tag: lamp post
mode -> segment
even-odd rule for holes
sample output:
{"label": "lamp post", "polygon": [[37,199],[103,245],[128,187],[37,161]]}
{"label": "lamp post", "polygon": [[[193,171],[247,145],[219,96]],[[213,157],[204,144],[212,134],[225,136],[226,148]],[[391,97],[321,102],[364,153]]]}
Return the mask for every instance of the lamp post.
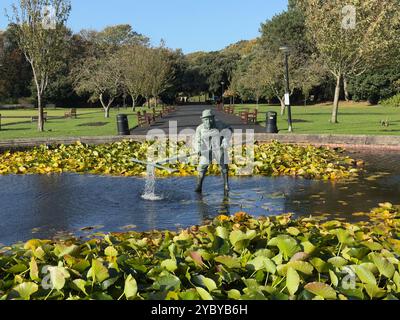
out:
{"label": "lamp post", "polygon": [[285,106],[287,107],[288,111],[288,126],[289,124],[288,130],[289,132],[293,132],[292,121],[291,107],[290,100],[290,93],[289,72],[289,68],[288,59],[290,51],[289,47],[287,46],[283,46],[279,49],[284,52],[285,58]]}
{"label": "lamp post", "polygon": [[224,91],[224,87],[225,83],[223,80],[221,83],[222,87],[221,102],[223,106],[224,104],[224,97],[223,97],[225,89]]}

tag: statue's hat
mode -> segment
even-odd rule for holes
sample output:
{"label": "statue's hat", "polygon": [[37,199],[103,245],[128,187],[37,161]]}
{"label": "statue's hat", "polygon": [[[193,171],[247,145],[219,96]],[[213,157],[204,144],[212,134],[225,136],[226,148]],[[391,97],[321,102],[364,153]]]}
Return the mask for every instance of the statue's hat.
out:
{"label": "statue's hat", "polygon": [[215,114],[211,111],[213,110],[204,110],[202,114],[202,119],[206,118],[210,118],[215,117]]}

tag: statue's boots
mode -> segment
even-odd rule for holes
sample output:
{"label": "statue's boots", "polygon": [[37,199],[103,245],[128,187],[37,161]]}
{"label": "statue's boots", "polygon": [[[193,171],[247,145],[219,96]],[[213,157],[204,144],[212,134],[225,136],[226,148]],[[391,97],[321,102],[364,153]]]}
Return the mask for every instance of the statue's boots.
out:
{"label": "statue's boots", "polygon": [[228,172],[222,172],[222,174],[224,182],[224,189],[225,193],[228,193],[230,191],[229,182],[229,176]]}
{"label": "statue's boots", "polygon": [[196,187],[195,192],[200,193],[202,193],[202,189],[204,180],[206,175],[206,172],[199,172],[198,182]]}

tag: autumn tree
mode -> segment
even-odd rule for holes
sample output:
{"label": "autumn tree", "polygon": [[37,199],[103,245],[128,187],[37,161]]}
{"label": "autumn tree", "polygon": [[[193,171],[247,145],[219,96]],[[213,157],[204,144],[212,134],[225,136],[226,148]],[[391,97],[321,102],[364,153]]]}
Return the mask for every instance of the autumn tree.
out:
{"label": "autumn tree", "polygon": [[31,66],[36,90],[38,110],[38,131],[44,131],[44,124],[42,98],[47,88],[51,76],[57,71],[64,47],[66,39],[67,30],[65,24],[69,16],[71,8],[69,0],[19,0],[17,5],[12,5],[12,15],[9,19],[11,23],[16,25],[16,36],[18,44],[25,57]]}
{"label": "autumn tree", "polygon": [[331,123],[337,123],[339,106],[340,90],[344,79],[358,76],[375,66],[384,64],[390,57],[393,47],[399,46],[399,33],[397,29],[399,22],[400,4],[399,0],[387,0],[383,1],[371,0],[339,0],[331,1],[309,0],[297,0],[296,2],[302,9],[306,18],[306,28],[310,39],[314,42],[324,64],[336,80],[336,86],[331,119]]}

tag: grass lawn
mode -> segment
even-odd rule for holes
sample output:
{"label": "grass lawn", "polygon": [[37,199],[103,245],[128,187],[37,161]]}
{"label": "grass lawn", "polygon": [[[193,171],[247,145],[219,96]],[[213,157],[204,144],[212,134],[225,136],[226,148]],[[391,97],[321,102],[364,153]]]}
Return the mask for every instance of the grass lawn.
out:
{"label": "grass lawn", "polygon": [[[116,115],[122,113],[128,115],[129,125],[131,128],[137,126],[137,118],[136,113],[133,113],[130,108],[126,109],[121,108],[119,112],[115,109],[110,110],[110,118],[106,119],[103,110],[99,108],[93,108],[77,109],[78,119],[67,119],[63,118],[65,112],[70,109],[58,108],[56,109],[46,109],[49,118],[45,125],[45,132],[41,133],[37,131],[37,123],[32,123],[30,117],[37,114],[37,110],[0,110],[1,117],[17,117],[15,118],[1,118],[1,124],[0,139],[29,138],[37,137],[78,136],[104,136],[117,134],[117,130]],[[50,117],[63,117],[58,120]],[[17,118],[19,117],[28,117],[30,118]],[[142,108],[137,108],[138,112]]]}
{"label": "grass lawn", "polygon": [[[302,134],[343,134],[366,135],[400,135],[400,108],[377,106],[370,106],[366,103],[341,102],[339,108],[338,124],[331,124],[329,121],[331,117],[332,108],[332,104],[328,103],[311,106],[292,106],[292,115],[294,132]],[[261,125],[265,126],[266,113],[269,111],[274,111],[278,113],[278,127],[281,133],[287,132],[288,125],[287,120],[287,112],[285,116],[280,116],[280,106],[262,105],[260,103],[258,119]],[[257,105],[236,105],[235,112],[247,107],[252,111]],[[390,127],[383,127],[380,121],[389,119]]]}

